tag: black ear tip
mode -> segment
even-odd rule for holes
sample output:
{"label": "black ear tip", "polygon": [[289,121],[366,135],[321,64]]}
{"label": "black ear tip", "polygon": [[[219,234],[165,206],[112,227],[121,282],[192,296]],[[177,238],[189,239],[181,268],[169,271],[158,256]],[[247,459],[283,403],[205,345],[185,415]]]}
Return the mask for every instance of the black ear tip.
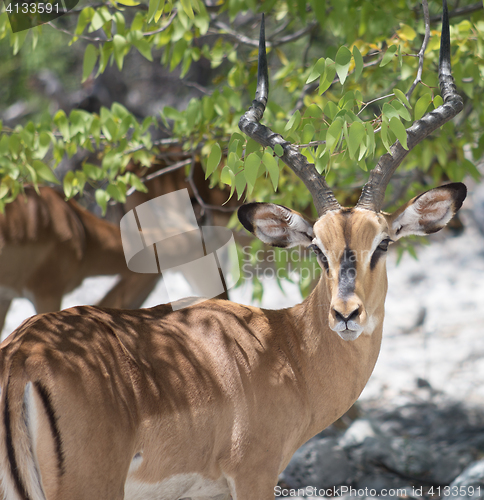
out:
{"label": "black ear tip", "polygon": [[246,229],[250,232],[254,233],[254,227],[252,221],[254,212],[258,203],[248,203],[240,206],[237,213],[239,220],[244,227]]}
{"label": "black ear tip", "polygon": [[467,187],[462,182],[456,182],[458,183],[453,183],[445,185],[445,187],[454,191],[455,209],[456,213],[460,209],[467,195]]}

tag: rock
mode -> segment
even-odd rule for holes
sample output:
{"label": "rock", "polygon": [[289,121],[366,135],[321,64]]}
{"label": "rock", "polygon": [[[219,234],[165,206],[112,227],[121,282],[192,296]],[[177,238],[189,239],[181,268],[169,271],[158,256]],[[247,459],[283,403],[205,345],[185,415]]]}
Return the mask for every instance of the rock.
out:
{"label": "rock", "polygon": [[360,445],[364,443],[367,438],[375,438],[377,435],[375,430],[370,420],[366,419],[358,419],[360,420],[355,420],[347,430],[339,441],[339,445],[345,449]]}
{"label": "rock", "polygon": [[355,490],[366,491],[376,496],[381,494],[383,490],[386,495],[397,491],[403,491],[408,485],[408,481],[389,473],[379,472],[366,474],[356,481],[354,486]]}
{"label": "rock", "polygon": [[484,458],[472,464],[463,471],[450,485],[450,493],[449,497],[465,499],[469,500],[484,499]]}
{"label": "rock", "polygon": [[440,446],[431,448],[431,452],[435,459],[434,464],[429,471],[429,480],[436,484],[448,484],[464,471],[464,470],[475,458],[474,452],[463,445],[458,445],[456,446]]}
{"label": "rock", "polygon": [[320,489],[326,489],[338,485],[349,484],[353,479],[355,475],[355,468],[350,462],[343,448],[338,445],[338,440],[334,438],[323,438],[325,439],[312,440],[301,447],[294,455],[287,467],[281,475],[280,479],[292,488],[302,488],[309,486]]}
{"label": "rock", "polygon": [[392,439],[391,443],[393,463],[394,463],[394,470],[405,476],[416,477],[425,477],[426,473],[432,466],[434,462],[434,458],[429,447],[427,442],[414,439],[408,439],[399,437]]}

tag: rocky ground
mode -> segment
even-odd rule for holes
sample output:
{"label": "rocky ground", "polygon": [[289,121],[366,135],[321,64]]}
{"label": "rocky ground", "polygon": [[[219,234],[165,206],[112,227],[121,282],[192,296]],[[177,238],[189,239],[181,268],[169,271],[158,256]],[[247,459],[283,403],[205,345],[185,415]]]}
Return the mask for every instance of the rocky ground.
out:
{"label": "rocky ground", "polygon": [[[386,305],[386,317],[381,354],[374,372],[358,403],[358,413],[324,431],[298,451],[283,475],[277,492],[293,498],[313,498],[325,496],[349,496],[363,498],[378,496],[394,498],[445,498],[449,496],[471,499],[484,498],[484,198],[484,187],[473,189],[462,211],[465,231],[456,237],[449,230],[435,235],[429,245],[418,249],[418,261],[406,254],[397,266],[395,253],[388,256],[389,290]],[[95,281],[91,280],[64,301],[63,307],[97,300],[112,281],[105,279]],[[276,308],[288,306],[301,300],[296,288],[288,285],[284,296],[273,282],[267,282],[263,306]],[[34,311],[26,300],[17,301],[8,317],[4,336]],[[231,294],[235,301],[250,303],[250,287],[241,287]],[[145,305],[150,306],[166,300],[161,283]]]}

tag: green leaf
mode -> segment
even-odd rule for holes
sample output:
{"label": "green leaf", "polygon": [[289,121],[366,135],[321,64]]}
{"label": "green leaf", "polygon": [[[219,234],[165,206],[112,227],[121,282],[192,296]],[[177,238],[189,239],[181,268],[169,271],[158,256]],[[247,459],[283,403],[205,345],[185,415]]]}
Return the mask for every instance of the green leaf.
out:
{"label": "green leaf", "polygon": [[265,166],[267,171],[268,172],[275,192],[277,189],[279,178],[279,171],[278,160],[271,154],[267,151],[265,151],[262,158],[262,162]]}
{"label": "green leaf", "polygon": [[40,178],[51,183],[60,184],[60,182],[54,174],[53,172],[46,164],[39,160],[34,160],[32,166]]}
{"label": "green leaf", "polygon": [[244,192],[247,187],[247,183],[245,177],[242,173],[238,173],[240,174],[235,175],[235,185],[237,193],[237,197],[239,201],[243,195]]}
{"label": "green leaf", "polygon": [[120,71],[122,70],[124,57],[125,55],[125,50],[128,44],[125,38],[120,35],[116,34],[113,38],[114,50],[114,56],[118,67]]}
{"label": "green leaf", "polygon": [[388,133],[389,129],[389,125],[387,120],[383,120],[381,126],[381,136],[383,144],[388,153],[390,150],[391,145],[389,141],[389,137]]}
{"label": "green leaf", "polygon": [[141,39],[133,42],[134,45],[143,56],[148,60],[152,62],[154,60],[153,59],[151,51],[152,45],[145,39]]}
{"label": "green leaf", "polygon": [[355,81],[358,81],[362,73],[364,65],[363,57],[361,53],[356,45],[353,48],[353,55],[355,63]]}
{"label": "green leaf", "polygon": [[332,85],[334,78],[336,74],[336,69],[335,64],[333,60],[327,57],[326,64],[324,74],[321,76],[319,86],[319,94],[321,95]]}
{"label": "green leaf", "polygon": [[101,52],[98,71],[96,77],[100,74],[103,73],[109,61],[111,55],[112,55],[114,47],[113,42],[106,42],[102,47]]}
{"label": "green leaf", "polygon": [[374,154],[375,148],[375,134],[373,129],[371,123],[367,122],[365,125],[367,136],[367,147],[369,154],[370,155]]}
{"label": "green leaf", "polygon": [[221,181],[227,185],[231,186],[231,191],[229,196],[229,200],[231,198],[235,190],[235,175],[231,169],[227,166],[222,170],[221,177]]}
{"label": "green leaf", "polygon": [[319,174],[323,174],[324,170],[325,171],[329,164],[330,160],[330,153],[331,152],[327,151],[315,160],[315,166]]}
{"label": "green leaf", "polygon": [[411,109],[411,105],[406,96],[400,89],[394,87],[393,92],[398,100],[410,109]]}
{"label": "green leaf", "polygon": [[436,95],[433,100],[433,104],[435,109],[442,105],[443,104],[443,100],[441,96],[440,95]]}
{"label": "green leaf", "polygon": [[38,158],[43,159],[50,147],[51,143],[51,138],[49,134],[44,131],[40,133],[39,138],[39,145],[37,150],[37,154]]}
{"label": "green leaf", "polygon": [[314,14],[321,27],[324,28],[326,21],[327,17],[326,10],[326,1],[324,0],[310,0],[310,3]]}
{"label": "green leaf", "polygon": [[193,10],[190,0],[180,0],[183,10],[191,20],[193,20],[195,16]]}
{"label": "green leaf", "polygon": [[104,173],[102,168],[97,165],[95,165],[88,162],[84,163],[82,167],[83,171],[89,179],[96,180],[100,180],[104,178]]}
{"label": "green leaf", "polygon": [[108,7],[103,6],[95,12],[93,16],[91,21],[91,25],[88,32],[94,32],[101,28],[106,23],[112,20],[112,16],[107,8]]}
{"label": "green leaf", "polygon": [[98,55],[98,49],[92,44],[88,44],[85,51],[84,56],[83,64],[82,79],[83,83],[91,74],[94,68],[97,61]]}
{"label": "green leaf", "polygon": [[345,83],[351,61],[352,53],[347,47],[341,46],[336,55],[335,62],[336,73],[337,73],[339,78],[342,85]]}
{"label": "green leaf", "polygon": [[129,184],[137,190],[137,191],[146,193],[148,190],[144,183],[142,182],[138,176],[133,173],[130,173],[128,180]]}
{"label": "green leaf", "polygon": [[422,95],[415,105],[414,114],[415,120],[418,120],[422,118],[426,111],[432,99],[432,98],[430,93],[425,93],[427,94]]}
{"label": "green leaf", "polygon": [[69,123],[65,113],[63,110],[59,110],[55,115],[54,118],[54,122],[57,126],[63,137],[63,138],[66,142],[70,140]]}
{"label": "green leaf", "polygon": [[394,117],[398,117],[400,115],[397,111],[392,105],[388,103],[384,103],[382,109],[383,116],[389,120]]}
{"label": "green leaf", "polygon": [[261,145],[251,138],[248,138],[246,145],[246,149],[245,154],[247,158],[251,153],[256,152],[261,152]]}
{"label": "green leaf", "polygon": [[147,17],[147,22],[151,22],[154,16],[158,9],[158,6],[160,2],[160,0],[149,0],[149,7]]}
{"label": "green leaf", "polygon": [[310,83],[315,80],[319,78],[324,72],[326,63],[324,58],[320,58],[315,64],[311,70],[310,74],[306,80],[306,84]]}
{"label": "green leaf", "polygon": [[83,9],[79,15],[77,26],[75,32],[76,35],[81,35],[84,30],[86,26],[90,23],[95,12],[93,8],[91,7],[87,7]]}
{"label": "green leaf", "polygon": [[0,184],[0,199],[3,199],[9,192],[9,186],[5,184]]}
{"label": "green leaf", "polygon": [[70,171],[68,171],[63,180],[63,189],[65,194],[67,198],[71,197],[73,193],[73,181],[75,177],[75,176],[74,172]]}
{"label": "green leaf", "polygon": [[462,159],[464,160],[461,160],[461,165],[465,170],[468,174],[469,174],[477,181],[481,181],[482,176],[481,175],[481,174],[474,164],[470,161],[466,159]]}
{"label": "green leaf", "polygon": [[303,144],[307,144],[311,142],[313,140],[315,133],[315,129],[312,123],[307,123],[304,127],[303,132],[301,138]]}
{"label": "green leaf", "polygon": [[18,158],[21,148],[20,136],[15,133],[10,136],[9,141],[9,149],[12,155],[15,159]]}
{"label": "green leaf", "polygon": [[123,184],[109,184],[109,185],[106,190],[110,197],[120,203],[124,203],[126,200],[126,193],[124,188],[123,190]]}
{"label": "green leaf", "polygon": [[350,158],[353,159],[355,156],[356,152],[362,143],[363,138],[366,136],[366,131],[365,127],[362,123],[358,122],[354,122],[349,129],[349,141],[348,145]]}
{"label": "green leaf", "polygon": [[107,204],[110,198],[110,196],[105,190],[101,189],[97,189],[95,192],[95,198],[98,205],[100,206],[102,210],[102,214],[105,215],[107,207]]}
{"label": "green leaf", "polygon": [[395,45],[391,45],[387,50],[380,64],[380,68],[388,64],[393,58],[396,52],[398,47]]}
{"label": "green leaf", "polygon": [[298,109],[296,111],[290,119],[286,125],[284,131],[289,133],[289,134],[298,127],[301,121],[301,115]]}
{"label": "green leaf", "polygon": [[395,99],[392,103],[393,106],[396,110],[399,116],[403,118],[405,120],[410,121],[411,119],[411,115],[409,111],[400,101],[396,100]]}
{"label": "green leaf", "polygon": [[394,117],[390,119],[389,126],[390,129],[395,135],[404,149],[408,150],[407,139],[407,133],[405,127],[399,119],[398,117]]}
{"label": "green leaf", "polygon": [[342,133],[343,129],[343,124],[344,124],[342,119],[338,117],[333,122],[330,126],[326,134],[326,149],[333,153],[336,146]]}
{"label": "green leaf", "polygon": [[401,26],[400,30],[397,30],[397,34],[399,38],[405,41],[411,41],[415,39],[417,35],[416,31],[411,27],[410,26],[405,24],[401,24]]}
{"label": "green leaf", "polygon": [[261,159],[258,153],[251,153],[246,159],[244,163],[244,174],[248,184],[249,184],[253,187],[255,185],[258,174],[259,168],[261,164]]}
{"label": "green leaf", "polygon": [[212,147],[210,154],[207,161],[207,169],[205,175],[205,180],[213,173],[220,163],[222,156],[222,152],[219,144],[215,143]]}
{"label": "green leaf", "polygon": [[128,6],[136,6],[140,4],[141,3],[134,0],[117,0],[117,3]]}
{"label": "green leaf", "polygon": [[279,144],[275,144],[274,149],[275,154],[279,157],[282,157],[284,153],[284,151],[283,147]]}

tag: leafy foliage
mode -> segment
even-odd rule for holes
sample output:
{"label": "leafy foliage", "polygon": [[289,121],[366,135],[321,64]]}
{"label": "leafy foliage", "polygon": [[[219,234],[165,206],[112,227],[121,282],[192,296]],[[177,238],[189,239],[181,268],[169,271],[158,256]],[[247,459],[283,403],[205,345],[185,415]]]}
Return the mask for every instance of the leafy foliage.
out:
{"label": "leafy foliage", "polygon": [[[272,90],[264,121],[298,147],[327,179],[343,202],[354,203],[354,187],[362,185],[369,171],[397,138],[406,148],[405,127],[442,102],[438,91],[436,69],[440,38],[440,21],[433,22],[423,70],[423,82],[417,86],[410,99],[406,95],[416,75],[424,25],[419,5],[408,0],[361,2],[354,0],[231,0],[216,2],[197,0],[116,0],[83,6],[51,24],[12,34],[5,11],[0,14],[0,75],[8,82],[13,60],[20,63],[28,74],[28,62],[38,58],[68,74],[68,64],[61,65],[67,52],[74,51],[83,61],[78,83],[100,75],[113,63],[122,72],[127,57],[136,52],[155,65],[161,64],[185,80],[194,62],[209,61],[214,81],[203,90],[203,97],[191,99],[183,109],[166,106],[161,113],[140,118],[118,102],[93,114],[79,109],[43,112],[29,120],[20,119],[13,127],[1,126],[0,149],[0,208],[14,199],[26,183],[56,182],[56,168],[62,160],[83,149],[97,154],[97,164],[86,161],[61,179],[67,198],[83,192],[87,183],[94,188],[97,202],[104,210],[109,200],[124,201],[128,188],[144,189],[138,177],[125,169],[131,159],[149,167],[166,142],[152,138],[160,130],[171,138],[168,143],[200,157],[212,186],[226,184],[236,198],[270,199],[304,211],[310,204],[309,194],[279,159],[283,151],[264,149],[239,133],[237,123],[254,96],[257,65],[257,31],[261,12],[266,13]],[[389,188],[389,205],[395,205],[403,194],[407,198],[418,191],[422,180],[432,183],[445,179],[457,181],[469,173],[477,178],[478,173],[463,149],[467,147],[475,161],[483,155],[484,143],[479,126],[484,120],[484,107],[480,98],[484,84],[484,22],[480,11],[451,19],[452,59],[454,76],[466,102],[463,114],[416,148],[397,174],[399,189]],[[54,48],[51,36],[58,37]],[[12,89],[10,99],[17,97]],[[469,0],[459,4],[465,8]]]}

